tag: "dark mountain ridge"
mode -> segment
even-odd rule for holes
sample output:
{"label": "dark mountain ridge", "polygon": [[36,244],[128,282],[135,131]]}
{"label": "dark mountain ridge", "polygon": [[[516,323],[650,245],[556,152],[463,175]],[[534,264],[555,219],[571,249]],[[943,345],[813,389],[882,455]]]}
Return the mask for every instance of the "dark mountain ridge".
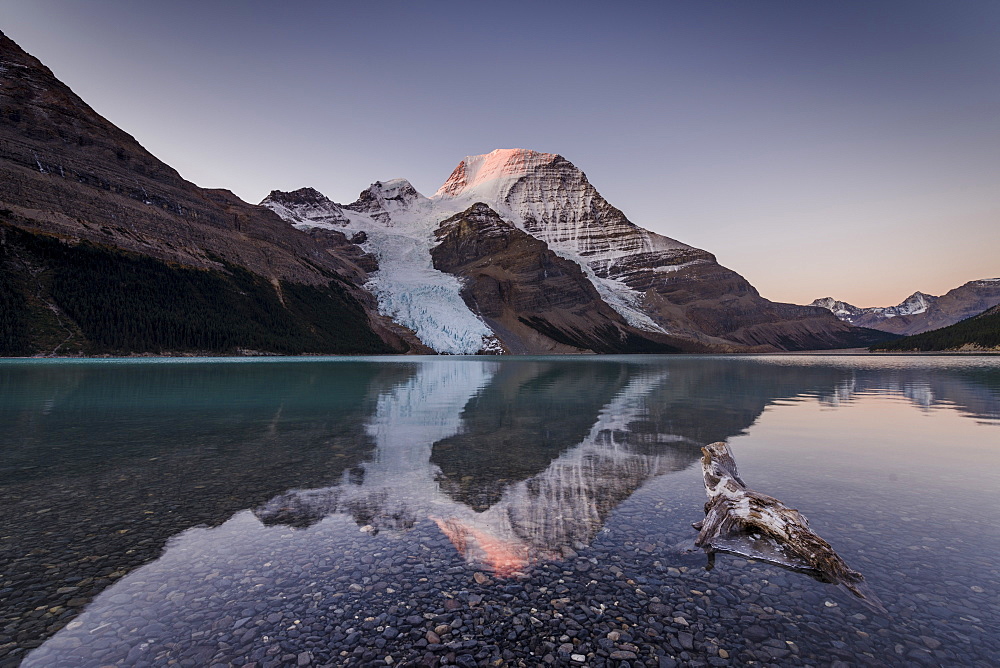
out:
{"label": "dark mountain ridge", "polygon": [[[0,253],[0,270],[5,276],[2,354],[130,352],[232,352],[286,337],[317,340],[308,345],[265,346],[264,352],[398,352],[418,346],[406,332],[376,314],[372,297],[360,287],[375,262],[336,230],[307,234],[294,230],[266,208],[245,203],[229,191],[198,188],[146,151],[135,139],[102,117],[54,76],[50,70],[0,32],[0,217],[7,232]],[[78,286],[94,285],[87,309],[111,314],[110,321],[130,321],[135,307],[121,296],[130,289],[127,272],[110,293],[95,288],[105,282],[83,259],[99,256],[113,265],[123,258],[144,263],[155,275],[153,295],[163,297],[159,315],[143,325],[149,331],[143,343],[95,339],[93,327],[65,299],[63,274],[73,265]],[[238,327],[229,327],[227,335],[221,338],[156,336],[165,323],[177,330],[207,326],[166,303],[179,290],[181,304],[205,306],[209,315],[232,309],[265,336],[245,336]],[[284,296],[308,285],[317,290],[319,320],[289,305]],[[247,293],[264,306],[230,303],[209,307],[210,296],[228,292]],[[346,323],[345,336],[316,334],[322,320]],[[50,348],[54,332],[66,342]],[[270,316],[262,317],[263,311],[278,309]]]}

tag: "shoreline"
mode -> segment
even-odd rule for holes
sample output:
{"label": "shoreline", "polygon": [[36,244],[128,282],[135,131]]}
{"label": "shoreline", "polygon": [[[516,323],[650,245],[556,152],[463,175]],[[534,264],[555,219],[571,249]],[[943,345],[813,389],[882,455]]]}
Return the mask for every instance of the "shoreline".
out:
{"label": "shoreline", "polygon": [[1000,350],[890,351],[874,351],[863,348],[844,349],[758,352],[694,353],[619,353],[608,355],[592,353],[533,355],[506,355],[482,354],[464,355],[411,353],[389,354],[331,353],[307,353],[296,355],[256,352],[251,354],[202,352],[194,353],[135,353],[119,355],[110,354],[94,355],[60,355],[0,357],[0,361],[57,360],[69,361],[76,360],[134,360],[153,359],[166,360],[227,359],[236,360],[269,359],[298,360],[336,357],[393,359],[400,358],[460,358],[505,359],[532,358],[629,357],[638,359],[653,357],[730,357],[783,356],[822,357],[862,356],[867,357],[915,356],[988,357],[1000,355]]}

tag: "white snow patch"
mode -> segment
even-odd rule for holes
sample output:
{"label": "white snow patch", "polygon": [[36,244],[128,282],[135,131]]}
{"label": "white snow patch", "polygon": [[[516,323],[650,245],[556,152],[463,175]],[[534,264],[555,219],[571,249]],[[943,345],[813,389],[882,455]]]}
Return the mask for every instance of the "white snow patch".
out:
{"label": "white snow patch", "polygon": [[672,265],[658,266],[653,269],[654,273],[670,273],[678,271],[681,269],[706,262],[705,260],[699,259],[688,262]]}
{"label": "white snow patch", "polygon": [[628,324],[642,330],[664,333],[669,333],[652,320],[642,309],[643,294],[631,288],[620,280],[598,277],[591,266],[576,254],[564,248],[555,247],[550,243],[550,248],[559,256],[577,263],[597,290],[602,299],[625,319]]}

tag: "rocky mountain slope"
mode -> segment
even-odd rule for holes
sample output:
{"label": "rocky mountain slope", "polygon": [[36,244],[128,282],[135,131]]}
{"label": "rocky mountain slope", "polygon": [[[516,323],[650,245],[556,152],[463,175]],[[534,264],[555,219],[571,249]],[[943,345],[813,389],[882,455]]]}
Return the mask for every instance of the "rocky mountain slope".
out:
{"label": "rocky mountain slope", "polygon": [[982,313],[948,326],[901,338],[894,341],[873,346],[873,350],[890,351],[931,351],[1000,352],[1000,303]]}
{"label": "rocky mountain slope", "polygon": [[[229,351],[251,348],[279,352],[395,352],[419,345],[407,333],[376,313],[374,300],[360,286],[377,264],[337,230],[315,230],[311,234],[294,230],[266,208],[247,204],[228,191],[202,189],[187,181],[87,105],[41,63],[0,32],[0,239],[1,300],[5,306],[0,326],[0,354],[92,352]],[[145,266],[145,282],[135,283],[136,272],[124,272],[113,284],[94,272],[97,265],[122,266],[123,261]],[[143,332],[127,341],[107,336],[109,328],[132,323]],[[146,300],[130,300],[133,288],[146,287]],[[233,321],[214,325],[207,321],[227,312]],[[198,330],[161,338],[161,330]],[[90,283],[90,294],[69,294]],[[344,325],[339,333],[328,331],[334,321]],[[134,309],[147,307],[136,325]]]}
{"label": "rocky mountain slope", "polygon": [[479,315],[511,353],[591,351],[605,353],[641,352],[677,352],[685,342],[672,340],[659,332],[645,332],[629,324],[624,317],[605,303],[577,263],[558,256],[542,241],[508,223],[485,204],[479,203],[443,221],[435,232],[436,246],[430,250],[434,268],[463,279],[462,297],[470,310]]}
{"label": "rocky mountain slope", "polygon": [[[531,315],[507,302],[503,322],[498,321],[496,298],[480,304],[469,295],[497,289],[480,283],[496,284],[494,253],[502,254],[508,267],[518,264],[523,277],[518,284],[538,283],[538,294],[553,294],[557,282],[564,287],[568,274],[561,270],[550,278],[537,253],[550,254],[577,266],[604,306],[590,309],[591,317],[604,319],[598,327],[618,338],[614,345],[600,344],[598,350],[634,350],[633,335],[687,350],[717,351],[814,349],[866,345],[880,336],[839,321],[823,309],[767,301],[740,275],[718,264],[714,255],[636,226],[599,194],[581,170],[559,155],[520,149],[500,149],[485,155],[466,157],[431,198],[422,196],[404,179],[375,183],[352,204],[338,205],[309,187],[290,193],[273,191],[262,203],[299,229],[339,229],[377,258],[380,268],[366,285],[378,297],[379,311],[411,329],[430,347],[440,352],[472,353],[496,338],[507,352],[551,352],[584,343],[577,337],[571,345],[563,335],[569,325],[553,330],[528,325],[537,319],[552,320],[539,302],[531,302]],[[478,244],[475,272],[459,271],[460,280],[448,274],[458,265],[430,260],[452,252],[435,250],[454,233],[437,234],[442,222],[481,203],[497,218],[482,229],[499,245]],[[475,225],[458,226],[467,240]],[[589,342],[593,343],[595,329],[583,327]]]}
{"label": "rocky mountain slope", "polygon": [[987,278],[968,282],[939,297],[917,291],[897,306],[860,308],[829,297],[815,300],[812,305],[828,309],[841,320],[857,326],[870,328],[903,335],[912,335],[951,325],[978,314],[991,307],[1000,303],[1000,278]]}

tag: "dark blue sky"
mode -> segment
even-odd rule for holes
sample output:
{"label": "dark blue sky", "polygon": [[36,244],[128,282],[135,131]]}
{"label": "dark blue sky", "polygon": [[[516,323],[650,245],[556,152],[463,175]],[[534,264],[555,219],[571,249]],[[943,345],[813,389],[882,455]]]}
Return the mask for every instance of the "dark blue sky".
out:
{"label": "dark blue sky", "polygon": [[253,203],[272,190],[314,186],[338,202],[350,201],[372,181],[403,177],[430,195],[464,156],[515,146],[562,154],[584,170],[601,193],[640,225],[716,253],[721,262],[745,275],[768,298],[802,303],[828,294],[863,306],[896,303],[915,290],[939,294],[968,280],[1000,275],[1000,2],[989,0],[919,1],[698,1],[647,3],[247,2],[0,0],[0,29],[43,62],[99,111],[199,186],[229,188]]}

